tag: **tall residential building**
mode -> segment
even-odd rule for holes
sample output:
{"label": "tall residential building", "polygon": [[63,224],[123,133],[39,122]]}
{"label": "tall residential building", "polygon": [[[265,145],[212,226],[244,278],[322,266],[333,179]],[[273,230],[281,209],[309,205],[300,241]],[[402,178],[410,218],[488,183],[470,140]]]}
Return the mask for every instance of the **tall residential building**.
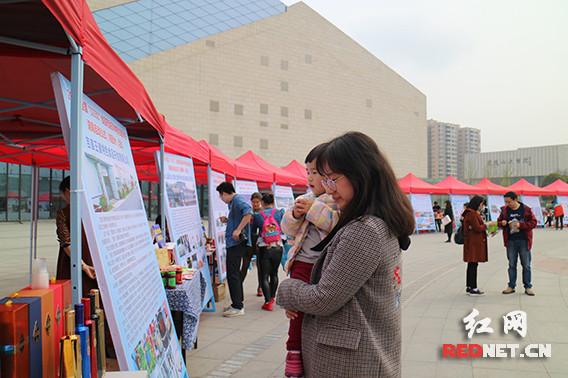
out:
{"label": "tall residential building", "polygon": [[460,127],[459,125],[433,120],[428,121],[428,177],[432,179],[442,179],[450,175],[462,179],[467,176],[468,170],[464,157],[466,153],[480,153],[480,130],[466,127]]}
{"label": "tall residential building", "polygon": [[433,120],[428,120],[428,177],[432,179],[442,179],[450,175],[458,177],[458,147],[459,125],[441,122]]}
{"label": "tall residential building", "polygon": [[411,171],[422,177],[427,175],[426,96],[400,75],[319,14],[302,2],[288,7],[278,0],[88,0],[102,31],[119,55],[125,60],[146,86],[159,111],[165,115],[169,123],[197,139],[205,139],[233,158],[251,149],[275,165],[285,165],[293,158],[302,161],[312,147],[342,133],[353,130],[365,132],[377,142],[392,164],[399,178]]}
{"label": "tall residential building", "polygon": [[481,141],[480,130],[478,129],[466,127],[463,127],[458,130],[458,177],[461,179],[465,179],[470,177],[473,166],[465,164],[465,155],[468,154],[481,152]]}

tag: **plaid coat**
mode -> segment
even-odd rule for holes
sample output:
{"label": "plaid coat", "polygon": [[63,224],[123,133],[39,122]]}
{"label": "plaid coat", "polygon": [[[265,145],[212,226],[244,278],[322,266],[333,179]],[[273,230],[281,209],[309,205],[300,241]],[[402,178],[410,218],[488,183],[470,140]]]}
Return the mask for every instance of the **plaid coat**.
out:
{"label": "plaid coat", "polygon": [[366,216],[351,222],[338,231],[314,267],[310,285],[295,279],[284,280],[278,289],[277,302],[281,307],[305,313],[302,331],[302,350],[306,378],[357,377],[399,377],[401,373],[401,310],[400,306],[401,284],[401,254],[398,239],[389,232],[385,222],[376,217]]}

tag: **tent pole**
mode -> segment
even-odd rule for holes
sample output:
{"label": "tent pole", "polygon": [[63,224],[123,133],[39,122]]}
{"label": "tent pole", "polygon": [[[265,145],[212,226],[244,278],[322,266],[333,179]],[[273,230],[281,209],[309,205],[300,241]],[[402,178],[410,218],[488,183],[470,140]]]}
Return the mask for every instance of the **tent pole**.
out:
{"label": "tent pole", "polygon": [[71,108],[70,152],[69,156],[71,175],[71,202],[70,206],[71,222],[71,272],[73,299],[73,303],[77,304],[81,303],[82,291],[82,232],[81,209],[81,199],[83,193],[81,175],[82,137],[81,127],[82,121],[82,107],[84,63],[82,59],[82,52],[81,47],[77,46],[71,38],[70,41],[73,46],[71,53],[71,85],[72,89]]}
{"label": "tent pole", "polygon": [[163,234],[166,239],[165,215],[166,209],[166,196],[165,173],[165,150],[164,139],[162,136],[160,139],[160,200],[160,211],[161,217],[160,221]]}
{"label": "tent pole", "polygon": [[32,167],[31,184],[31,195],[30,234],[29,269],[29,283],[31,286],[32,280],[32,273],[33,261],[36,257],[36,248],[35,246],[37,238],[37,204],[38,200],[37,196],[38,192],[37,188],[38,182],[38,170],[37,166],[33,165]]}

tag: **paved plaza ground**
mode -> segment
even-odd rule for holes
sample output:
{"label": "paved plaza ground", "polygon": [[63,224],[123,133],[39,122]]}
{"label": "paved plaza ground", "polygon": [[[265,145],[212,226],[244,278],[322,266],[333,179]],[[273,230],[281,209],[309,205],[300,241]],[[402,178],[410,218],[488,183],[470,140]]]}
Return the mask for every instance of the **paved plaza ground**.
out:
{"label": "paved plaza ground", "polygon": [[[506,296],[501,294],[507,283],[507,262],[500,235],[490,239],[488,263],[480,264],[478,281],[481,289],[486,291],[486,296],[474,298],[465,295],[465,269],[460,246],[443,243],[444,237],[440,234],[416,235],[409,251],[404,253],[403,274],[403,342],[403,377],[516,377],[568,377],[568,229],[563,231],[536,230],[533,252],[533,281],[536,297],[529,297],[523,294],[520,271],[517,293]],[[269,313],[259,309],[263,301],[255,296],[257,280],[255,271],[249,273],[245,285],[246,316],[238,318],[228,319],[222,317],[219,310],[226,303],[218,303],[218,313],[207,313],[202,315],[199,332],[198,348],[188,353],[190,377],[283,377],[287,323],[282,310]],[[0,295],[3,296],[27,284],[29,241],[29,224],[0,224]],[[507,359],[442,360],[440,351],[443,343],[512,344],[552,344],[552,357],[547,359]],[[57,250],[54,221],[40,222],[38,242],[38,255],[48,258],[50,271],[54,273]],[[504,334],[502,316],[514,310],[524,310],[528,316],[528,332],[525,338]],[[480,312],[478,319],[490,317],[495,333],[488,335],[475,335],[467,341],[463,320],[474,308]]]}

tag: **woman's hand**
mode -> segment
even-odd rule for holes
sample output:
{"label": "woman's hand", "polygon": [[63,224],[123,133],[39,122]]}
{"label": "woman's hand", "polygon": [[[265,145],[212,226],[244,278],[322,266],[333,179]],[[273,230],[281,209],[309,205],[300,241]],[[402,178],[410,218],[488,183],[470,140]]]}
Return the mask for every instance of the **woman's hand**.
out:
{"label": "woman's hand", "polygon": [[290,310],[285,310],[285,314],[288,319],[292,320],[296,319],[299,315],[300,314],[296,311]]}
{"label": "woman's hand", "polygon": [[83,262],[82,269],[89,278],[93,279],[96,279],[96,273],[94,267],[88,265],[84,263]]}

